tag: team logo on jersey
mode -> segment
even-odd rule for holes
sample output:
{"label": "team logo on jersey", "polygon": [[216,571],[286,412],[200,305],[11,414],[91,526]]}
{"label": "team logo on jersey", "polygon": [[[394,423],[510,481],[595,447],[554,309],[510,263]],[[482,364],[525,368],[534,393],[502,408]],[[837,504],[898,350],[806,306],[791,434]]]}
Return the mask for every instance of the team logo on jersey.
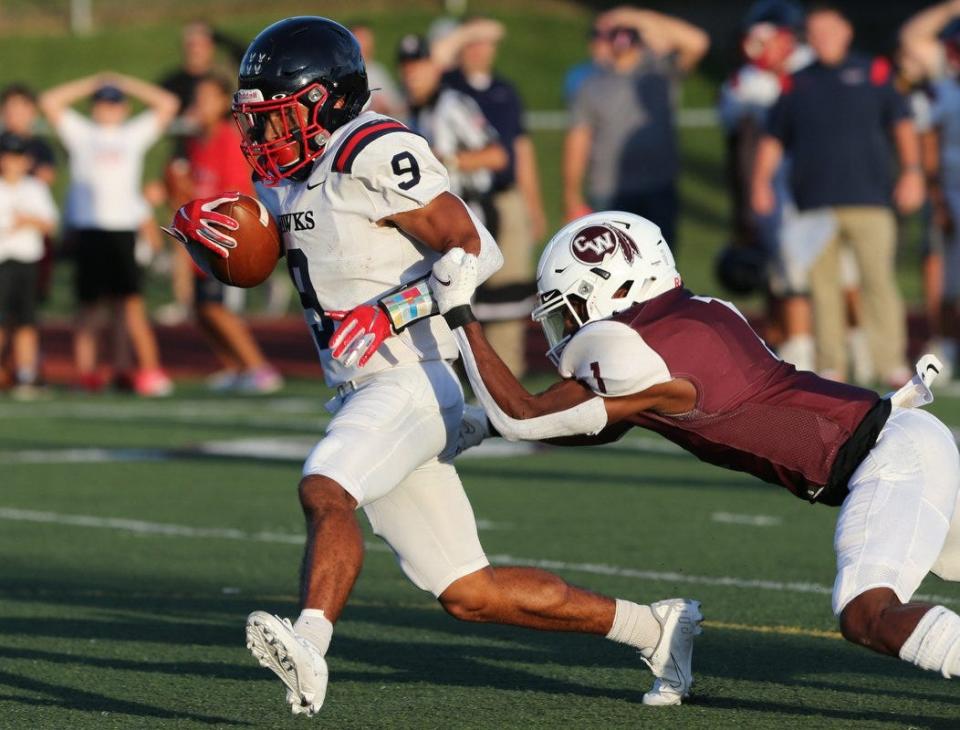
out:
{"label": "team logo on jersey", "polygon": [[308,210],[281,214],[278,217],[279,227],[282,233],[293,231],[298,231],[313,230],[315,226],[313,211]]}
{"label": "team logo on jersey", "polygon": [[639,248],[633,239],[625,233],[614,226],[602,225],[594,225],[583,229],[574,236],[571,243],[571,250],[574,257],[582,263],[589,265],[596,265],[601,263],[618,250],[622,253],[628,264],[632,263],[635,257],[639,257]]}

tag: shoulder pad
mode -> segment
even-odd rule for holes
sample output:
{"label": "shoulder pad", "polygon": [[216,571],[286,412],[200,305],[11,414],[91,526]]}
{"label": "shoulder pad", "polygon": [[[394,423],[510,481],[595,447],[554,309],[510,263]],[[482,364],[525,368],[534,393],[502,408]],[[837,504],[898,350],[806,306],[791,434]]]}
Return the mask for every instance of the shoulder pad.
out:
{"label": "shoulder pad", "polygon": [[646,343],[638,332],[625,323],[609,320],[590,323],[577,332],[564,349],[560,359],[559,372],[564,377],[573,377],[585,383],[597,395],[609,397],[623,396],[638,393],[657,384],[670,381],[672,377],[663,359]]}
{"label": "shoulder pad", "polygon": [[414,135],[404,124],[392,119],[384,117],[359,125],[344,138],[336,152],[332,167],[334,172],[352,174],[354,163],[361,152],[373,142],[387,135],[402,132]]}

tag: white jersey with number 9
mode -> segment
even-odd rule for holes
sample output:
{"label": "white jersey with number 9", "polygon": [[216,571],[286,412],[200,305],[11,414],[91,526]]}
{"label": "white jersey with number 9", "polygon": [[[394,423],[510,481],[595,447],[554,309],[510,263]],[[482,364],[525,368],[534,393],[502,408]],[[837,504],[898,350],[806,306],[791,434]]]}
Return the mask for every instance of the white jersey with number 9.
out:
{"label": "white jersey with number 9", "polygon": [[377,224],[386,217],[422,207],[450,188],[446,170],[432,152],[425,140],[390,118],[367,111],[333,133],[322,156],[304,182],[285,180],[273,188],[258,183],[258,194],[277,221],[282,231],[288,267],[317,347],[327,384],[331,386],[362,378],[398,364],[434,360],[453,360],[457,355],[456,345],[445,322],[438,316],[416,322],[395,337],[388,338],[363,368],[346,368],[332,358],[328,343],[336,325],[323,312],[350,309],[365,303],[373,303],[399,285],[428,275],[439,254],[408,237],[394,226]]}

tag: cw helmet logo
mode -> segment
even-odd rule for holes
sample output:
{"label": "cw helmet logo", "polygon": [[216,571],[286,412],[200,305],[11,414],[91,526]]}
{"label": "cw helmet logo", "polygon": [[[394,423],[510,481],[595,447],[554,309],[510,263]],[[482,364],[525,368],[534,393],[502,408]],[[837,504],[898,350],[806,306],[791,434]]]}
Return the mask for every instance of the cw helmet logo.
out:
{"label": "cw helmet logo", "polygon": [[571,252],[578,261],[587,265],[595,265],[600,264],[619,249],[628,263],[632,263],[635,256],[639,256],[639,248],[632,238],[617,228],[605,225],[593,225],[585,228],[575,234],[571,242]]}

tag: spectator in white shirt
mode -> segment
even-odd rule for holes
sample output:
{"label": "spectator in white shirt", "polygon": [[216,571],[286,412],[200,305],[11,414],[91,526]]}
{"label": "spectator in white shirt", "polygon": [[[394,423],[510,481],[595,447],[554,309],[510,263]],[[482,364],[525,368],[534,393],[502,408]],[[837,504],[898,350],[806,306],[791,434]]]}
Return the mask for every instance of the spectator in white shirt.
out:
{"label": "spectator in white shirt", "polygon": [[[149,323],[141,293],[140,273],[134,255],[136,233],[151,211],[141,193],[143,158],[175,116],[179,105],[176,96],[153,84],[127,76],[113,73],[88,77],[57,86],[40,96],[40,106],[68,152],[70,180],[64,220],[75,244],[77,297],[80,305],[75,340],[75,359],[81,387],[97,391],[104,383],[98,372],[95,318],[100,304],[112,304],[116,318],[124,323],[139,366],[132,378],[134,390],[143,396],[162,396],[171,393],[172,383],[160,367],[155,336]],[[93,97],[90,118],[70,108],[72,104],[86,97]],[[132,117],[127,96],[140,100],[148,109]]]}
{"label": "spectator in white shirt", "polygon": [[12,392],[15,397],[29,397],[37,394],[39,349],[36,316],[38,265],[44,254],[44,236],[52,233],[57,221],[57,211],[47,186],[29,174],[33,161],[29,154],[28,139],[6,131],[0,137],[0,353],[6,341],[11,341],[15,371],[15,384]]}

